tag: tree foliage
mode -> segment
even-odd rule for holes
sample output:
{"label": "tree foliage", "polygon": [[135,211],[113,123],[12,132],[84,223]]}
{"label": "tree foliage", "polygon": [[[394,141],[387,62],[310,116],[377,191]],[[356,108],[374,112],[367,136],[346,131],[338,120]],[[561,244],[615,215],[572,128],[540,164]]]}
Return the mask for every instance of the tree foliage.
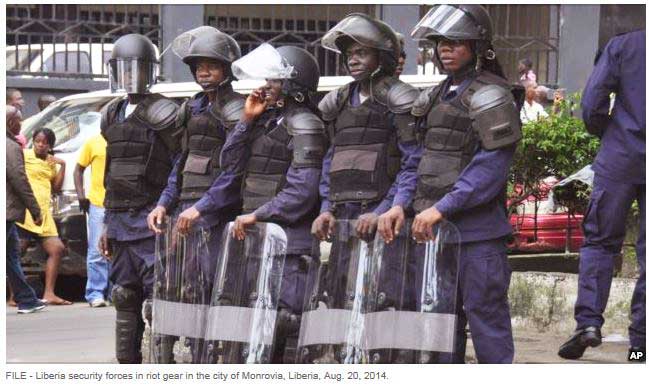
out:
{"label": "tree foliage", "polygon": [[[513,186],[520,186],[510,191],[516,191],[512,207],[517,203],[531,196],[542,200],[540,185],[540,181],[549,176],[554,176],[560,180],[572,174],[587,165],[592,163],[599,147],[599,140],[587,132],[583,121],[575,116],[575,110],[580,100],[580,94],[575,94],[560,102],[556,107],[556,111],[551,111],[548,118],[541,118],[523,125],[523,137],[518,145],[511,171],[510,180]],[[581,201],[588,196],[581,193],[574,193],[574,199]],[[577,202],[568,202],[563,203],[576,208],[581,205]]]}

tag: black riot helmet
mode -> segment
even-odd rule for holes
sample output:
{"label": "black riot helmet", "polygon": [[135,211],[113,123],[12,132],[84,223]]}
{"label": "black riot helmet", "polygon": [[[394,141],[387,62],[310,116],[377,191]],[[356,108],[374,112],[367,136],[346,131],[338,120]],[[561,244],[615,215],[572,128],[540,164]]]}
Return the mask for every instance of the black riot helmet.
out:
{"label": "black riot helmet", "polygon": [[347,66],[345,54],[346,46],[351,40],[367,47],[373,48],[379,51],[379,61],[382,71],[391,76],[395,71],[400,53],[400,45],[396,33],[388,24],[361,13],[352,13],[347,16],[324,35],[321,41],[323,47],[343,55],[345,66]]}
{"label": "black riot helmet", "polygon": [[115,43],[108,63],[109,69],[109,85],[112,92],[125,92],[128,94],[139,94],[148,93],[151,86],[155,84],[159,71],[159,63],[157,50],[153,43],[145,36],[138,34],[129,34],[119,38]]}
{"label": "black riot helmet", "polygon": [[298,47],[286,46],[275,48],[264,42],[257,48],[233,63],[232,68],[233,74],[239,79],[275,79],[282,80],[282,93],[301,103],[310,98],[312,94],[316,92],[319,80],[319,67],[315,58],[306,50]]}
{"label": "black riot helmet", "polygon": [[493,38],[493,28],[491,19],[487,11],[483,6],[474,4],[462,4],[460,5],[439,5],[433,6],[414,28],[411,34],[414,40],[432,41],[435,45],[440,39],[459,40],[467,40],[471,42],[477,61],[478,68],[484,60],[493,61],[496,56],[491,42]]}
{"label": "black riot helmet", "polygon": [[226,70],[226,79],[221,84],[227,84],[234,80],[231,71],[231,63],[241,57],[241,50],[235,39],[213,27],[200,27],[201,31],[191,41],[187,50],[182,59],[185,64],[189,65],[193,75],[196,77],[196,60],[202,58],[216,60],[222,63]]}

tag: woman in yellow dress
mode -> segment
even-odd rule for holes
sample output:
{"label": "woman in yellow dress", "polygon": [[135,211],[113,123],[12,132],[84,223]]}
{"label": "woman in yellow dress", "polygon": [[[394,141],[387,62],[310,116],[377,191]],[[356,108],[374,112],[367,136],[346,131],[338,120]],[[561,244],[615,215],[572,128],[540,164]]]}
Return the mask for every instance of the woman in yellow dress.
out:
{"label": "woman in yellow dress", "polygon": [[54,132],[46,127],[35,131],[33,135],[33,149],[24,149],[25,167],[26,174],[42,213],[42,222],[40,226],[35,224],[28,210],[26,214],[25,221],[17,224],[23,252],[25,251],[30,240],[40,241],[48,257],[45,272],[45,285],[43,300],[52,305],[68,305],[72,303],[59,297],[54,293],[54,289],[62,256],[65,248],[60,238],[52,214],[50,205],[52,194],[60,191],[62,186],[65,173],[65,161],[53,156],[53,149],[56,139]]}

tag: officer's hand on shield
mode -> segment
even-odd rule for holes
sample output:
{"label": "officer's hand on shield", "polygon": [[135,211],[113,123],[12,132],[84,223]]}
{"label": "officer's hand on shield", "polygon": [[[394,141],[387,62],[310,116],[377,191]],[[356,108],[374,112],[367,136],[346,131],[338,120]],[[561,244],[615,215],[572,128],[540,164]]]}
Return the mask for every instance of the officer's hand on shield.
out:
{"label": "officer's hand on shield", "polygon": [[372,212],[370,213],[366,213],[359,216],[356,223],[356,231],[359,237],[369,243],[374,237],[375,232],[378,224],[379,216]]}
{"label": "officer's hand on shield", "polygon": [[416,215],[412,227],[413,239],[420,244],[430,240],[434,240],[433,226],[444,219],[442,214],[433,206]]}
{"label": "officer's hand on shield", "polygon": [[166,208],[162,206],[158,206],[150,212],[147,217],[147,224],[150,230],[151,230],[157,234],[161,234],[162,230],[160,226],[164,222],[164,218],[166,214]]}
{"label": "officer's hand on shield", "polygon": [[99,249],[102,255],[106,259],[109,261],[112,259],[112,252],[109,239],[108,239],[106,231],[104,230],[100,238],[99,243]]}
{"label": "officer's hand on shield", "polygon": [[313,223],[311,232],[315,237],[321,241],[326,241],[330,239],[333,234],[335,223],[335,218],[331,212],[325,211],[316,218]]}
{"label": "officer's hand on shield", "polygon": [[260,115],[265,111],[268,103],[266,94],[265,87],[260,87],[260,88],[253,90],[251,94],[247,98],[245,103],[243,116],[241,120],[246,123],[249,123],[253,121]]}
{"label": "officer's hand on shield", "polygon": [[241,215],[236,218],[234,224],[232,231],[232,235],[233,235],[235,239],[241,241],[245,239],[245,233],[246,227],[251,226],[257,223],[257,218],[255,214],[249,214],[245,215]]}
{"label": "officer's hand on shield", "polygon": [[388,211],[380,216],[378,222],[378,228],[377,230],[383,238],[386,243],[391,243],[394,239],[394,237],[400,233],[402,227],[405,221],[405,214],[403,209],[400,205],[396,205]]}
{"label": "officer's hand on shield", "polygon": [[181,213],[178,218],[176,224],[176,230],[179,234],[183,235],[187,235],[191,230],[193,223],[200,218],[201,214],[194,206],[192,206]]}

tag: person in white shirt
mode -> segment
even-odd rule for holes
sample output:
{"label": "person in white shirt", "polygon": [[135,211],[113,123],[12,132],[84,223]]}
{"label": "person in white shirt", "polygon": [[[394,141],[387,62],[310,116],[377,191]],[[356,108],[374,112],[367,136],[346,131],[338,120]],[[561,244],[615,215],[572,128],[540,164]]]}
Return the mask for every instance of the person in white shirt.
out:
{"label": "person in white shirt", "polygon": [[531,121],[536,121],[540,117],[544,118],[548,117],[548,113],[544,110],[543,106],[536,101],[536,92],[534,87],[526,87],[526,99],[523,107],[520,112],[520,118],[522,123],[524,124]]}

